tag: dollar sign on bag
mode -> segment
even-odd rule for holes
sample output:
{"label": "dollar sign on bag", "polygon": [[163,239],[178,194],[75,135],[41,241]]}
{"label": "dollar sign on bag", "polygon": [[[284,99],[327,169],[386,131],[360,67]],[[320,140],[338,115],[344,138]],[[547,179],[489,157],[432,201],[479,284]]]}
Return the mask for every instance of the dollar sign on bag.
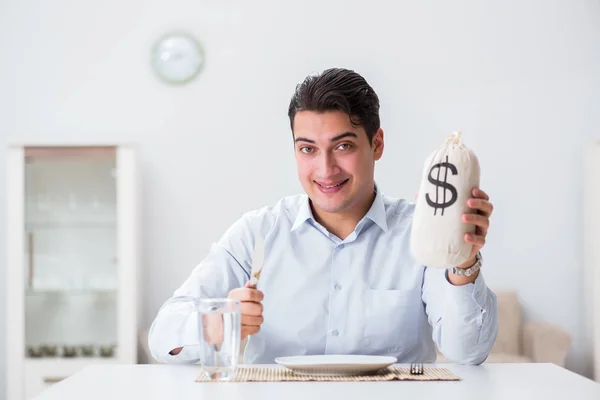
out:
{"label": "dollar sign on bag", "polygon": [[[457,175],[457,167],[448,161],[448,156],[446,156],[446,161],[434,165],[430,170],[428,178],[429,182],[436,186],[436,191],[435,202],[430,199],[428,192],[426,195],[426,200],[429,205],[434,208],[434,214],[435,216],[439,207],[441,210],[442,217],[445,209],[455,203],[457,199],[457,191],[455,187],[447,182],[448,169],[453,175]],[[443,181],[440,180],[440,174],[442,167],[445,167],[445,171]],[[440,204],[439,193],[440,186],[441,187],[443,196],[442,197],[442,201]],[[449,200],[446,200],[446,190],[450,191],[451,196]],[[432,175],[435,168],[437,168],[437,175],[434,179]]]}

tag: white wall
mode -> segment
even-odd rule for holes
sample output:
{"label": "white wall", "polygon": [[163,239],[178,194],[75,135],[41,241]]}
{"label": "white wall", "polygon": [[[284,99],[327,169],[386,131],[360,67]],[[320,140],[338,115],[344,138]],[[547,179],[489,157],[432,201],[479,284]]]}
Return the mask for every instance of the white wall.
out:
{"label": "white wall", "polygon": [[[185,278],[219,235],[244,211],[276,201],[281,196],[302,190],[297,182],[286,109],[295,84],[308,73],[332,66],[352,67],[364,75],[379,93],[382,104],[381,116],[387,140],[385,153],[376,170],[379,185],[387,195],[412,197],[416,190],[423,160],[452,130],[462,129],[466,143],[478,153],[482,166],[482,187],[489,192],[496,207],[486,252],[485,276],[492,287],[518,289],[528,318],[556,323],[573,333],[575,342],[568,367],[589,375],[589,340],[582,301],[581,157],[584,138],[600,136],[600,6],[596,1],[536,0],[516,2],[439,1],[420,2],[376,0],[370,2],[306,0],[302,2],[221,0],[130,1],[83,2],[60,0],[54,2],[7,0],[0,2],[0,132],[3,144],[12,139],[78,141],[132,141],[140,143],[144,180],[144,321],[149,325],[159,306]],[[203,42],[208,59],[203,74],[189,86],[176,88],[160,84],[149,68],[149,49],[154,39],[173,27],[190,30]],[[0,177],[0,221],[5,221],[4,172]],[[4,254],[7,231],[0,226],[0,254]],[[0,349],[0,387],[4,378],[4,345]],[[0,342],[4,343],[4,316],[0,318]],[[6,160],[2,145],[0,159]]]}

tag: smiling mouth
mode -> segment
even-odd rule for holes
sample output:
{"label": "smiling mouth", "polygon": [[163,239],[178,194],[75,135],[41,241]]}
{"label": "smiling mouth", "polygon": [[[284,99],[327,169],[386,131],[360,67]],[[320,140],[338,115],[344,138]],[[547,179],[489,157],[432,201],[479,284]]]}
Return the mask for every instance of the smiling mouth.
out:
{"label": "smiling mouth", "polygon": [[348,182],[349,178],[345,180],[340,182],[336,184],[326,185],[324,185],[320,183],[315,181],[316,184],[322,188],[326,189],[330,189],[335,188],[341,186],[347,182]]}

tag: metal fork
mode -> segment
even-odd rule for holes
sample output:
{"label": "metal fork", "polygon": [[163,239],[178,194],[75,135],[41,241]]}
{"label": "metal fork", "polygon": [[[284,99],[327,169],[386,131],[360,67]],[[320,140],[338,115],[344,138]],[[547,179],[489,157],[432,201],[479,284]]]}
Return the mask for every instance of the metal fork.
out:
{"label": "metal fork", "polygon": [[411,363],[410,366],[410,374],[413,375],[422,375],[423,373],[423,364],[421,363]]}

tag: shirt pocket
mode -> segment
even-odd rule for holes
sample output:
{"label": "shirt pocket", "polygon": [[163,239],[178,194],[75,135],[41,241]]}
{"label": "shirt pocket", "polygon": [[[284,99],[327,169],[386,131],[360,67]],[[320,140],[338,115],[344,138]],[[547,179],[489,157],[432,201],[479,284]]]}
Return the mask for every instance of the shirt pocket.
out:
{"label": "shirt pocket", "polygon": [[385,355],[385,354],[396,355],[414,348],[418,343],[421,312],[420,295],[413,290],[397,290],[367,289],[365,309],[364,344],[372,354]]}

